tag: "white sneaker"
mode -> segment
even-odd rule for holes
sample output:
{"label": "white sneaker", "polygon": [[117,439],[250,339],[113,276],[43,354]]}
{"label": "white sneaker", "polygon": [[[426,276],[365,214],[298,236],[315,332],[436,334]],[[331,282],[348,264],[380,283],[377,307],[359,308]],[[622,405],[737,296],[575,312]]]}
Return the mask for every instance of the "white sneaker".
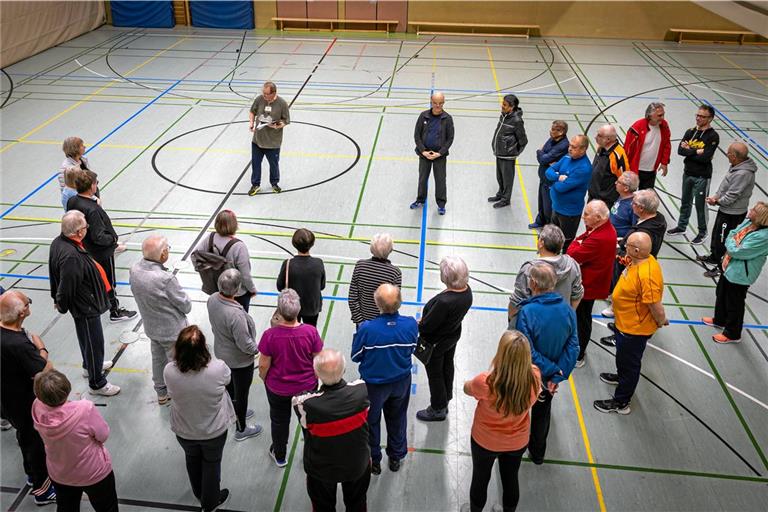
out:
{"label": "white sneaker", "polygon": [[[105,360],[102,367],[102,371],[105,371],[110,369],[114,366],[114,362],[111,360]],[[83,369],[82,374],[83,378],[88,378],[88,373],[87,369]]]}
{"label": "white sneaker", "polygon": [[6,419],[4,419],[4,418],[0,420],[0,430],[5,431],[9,430],[12,428],[12,424]]}
{"label": "white sneaker", "polygon": [[585,355],[584,358],[580,359],[577,359],[577,360],[575,364],[575,368],[581,368],[585,366]]}
{"label": "white sneaker", "polygon": [[614,313],[611,305],[601,311],[601,315],[604,317],[610,318],[614,318]]}
{"label": "white sneaker", "polygon": [[92,389],[88,392],[93,395],[108,396],[113,396],[119,393],[121,389],[119,386],[111,384],[112,383],[108,383],[101,388],[97,389]]}

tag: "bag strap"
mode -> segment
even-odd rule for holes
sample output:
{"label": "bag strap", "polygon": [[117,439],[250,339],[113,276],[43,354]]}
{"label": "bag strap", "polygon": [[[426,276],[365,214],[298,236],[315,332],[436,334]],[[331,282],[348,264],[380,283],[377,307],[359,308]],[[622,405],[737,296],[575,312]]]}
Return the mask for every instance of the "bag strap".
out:
{"label": "bag strap", "polygon": [[208,252],[213,253],[214,251],[214,242],[213,244],[214,237],[214,233],[210,233],[208,245]]}
{"label": "bag strap", "polygon": [[221,253],[221,257],[226,257],[227,254],[233,245],[239,242],[240,242],[240,240],[236,238],[232,238],[226,245]]}
{"label": "bag strap", "polygon": [[289,271],[290,259],[287,259],[286,261],[286,265],[285,284],[285,288],[289,288]]}

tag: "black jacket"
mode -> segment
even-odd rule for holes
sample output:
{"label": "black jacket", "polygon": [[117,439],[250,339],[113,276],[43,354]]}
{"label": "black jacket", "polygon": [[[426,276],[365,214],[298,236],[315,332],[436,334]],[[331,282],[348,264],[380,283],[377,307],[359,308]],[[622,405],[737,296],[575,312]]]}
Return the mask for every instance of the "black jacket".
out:
{"label": "black jacket", "polygon": [[67,200],[67,211],[72,210],[77,210],[83,213],[88,224],[88,228],[86,236],[83,241],[85,248],[96,260],[100,261],[112,257],[117,246],[118,237],[105,210],[94,200],[76,195]]}
{"label": "black jacket", "polygon": [[[443,111],[440,116],[440,126],[439,133],[440,147],[437,151],[443,158],[449,154],[449,149],[453,142],[454,136],[454,127],[452,118],[447,112]],[[427,150],[425,144],[429,122],[433,115],[430,108],[420,114],[417,120],[414,131],[415,151],[423,159],[422,152]]]}
{"label": "black jacket", "polygon": [[[685,132],[680,144],[687,142],[690,149],[685,149],[679,145],[678,148],[678,154],[684,157],[684,173],[690,176],[701,177],[709,179],[712,175],[712,160],[719,143],[719,134],[712,128],[702,131],[695,128],[691,128]],[[701,155],[697,154],[697,149],[704,149]]]}
{"label": "black jacket", "polygon": [[528,142],[522,117],[523,111],[519,108],[507,114],[502,113],[499,119],[492,141],[493,154],[498,158],[507,159],[514,159],[523,151]]}
{"label": "black jacket", "polygon": [[445,352],[457,344],[461,336],[463,319],[473,303],[472,289],[468,287],[464,292],[444,291],[436,295],[424,306],[421,320],[419,324],[419,334],[428,343],[437,345],[433,354]]}
{"label": "black jacket", "polygon": [[625,152],[619,142],[615,142],[609,149],[599,148],[592,162],[592,175],[589,189],[588,190],[588,200],[600,199],[605,202],[609,210],[619,197],[619,193],[616,191],[615,184],[619,176],[624,172],[629,170],[628,160]]}
{"label": "black jacket", "polygon": [[368,417],[369,403],[366,384],[360,379],[349,384],[342,379],[339,383],[329,386],[323,385],[316,391],[309,392],[293,397],[292,403],[304,433],[304,468],[307,475],[323,481],[334,482],[352,481],[358,479],[368,468],[370,458]]}
{"label": "black jacket", "polygon": [[51,296],[61,313],[71,312],[73,318],[80,318],[97,316],[108,310],[110,306],[105,285],[92,257],[72,240],[67,237],[61,235],[53,240],[49,252],[49,269]]}
{"label": "black jacket", "polygon": [[619,254],[623,255],[626,254],[625,244],[627,239],[632,233],[640,231],[647,233],[651,237],[652,245],[651,254],[657,258],[662,245],[667,228],[666,220],[662,213],[657,212],[656,216],[639,223],[635,223],[627,232],[619,244]]}

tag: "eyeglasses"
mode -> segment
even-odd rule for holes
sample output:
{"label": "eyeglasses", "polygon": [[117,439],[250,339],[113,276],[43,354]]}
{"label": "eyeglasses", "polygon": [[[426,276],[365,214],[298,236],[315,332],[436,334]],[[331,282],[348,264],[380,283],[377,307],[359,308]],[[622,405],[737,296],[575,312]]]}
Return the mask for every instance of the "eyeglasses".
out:
{"label": "eyeglasses", "polygon": [[704,119],[714,117],[709,115],[704,115],[696,114],[695,118],[700,118]]}
{"label": "eyeglasses", "polygon": [[32,303],[32,299],[28,297],[27,298],[27,302],[26,306],[29,307]]}

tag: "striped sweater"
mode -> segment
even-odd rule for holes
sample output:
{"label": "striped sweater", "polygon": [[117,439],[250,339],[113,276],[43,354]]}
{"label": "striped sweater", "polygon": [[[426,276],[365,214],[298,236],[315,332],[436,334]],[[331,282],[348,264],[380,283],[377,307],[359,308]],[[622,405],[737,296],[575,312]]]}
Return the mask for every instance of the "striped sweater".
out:
{"label": "striped sweater", "polygon": [[374,300],[374,293],[381,284],[388,283],[400,287],[402,282],[402,274],[400,269],[394,265],[387,259],[372,257],[373,258],[358,261],[355,266],[350,284],[348,302],[352,320],[356,325],[375,318],[380,314]]}

